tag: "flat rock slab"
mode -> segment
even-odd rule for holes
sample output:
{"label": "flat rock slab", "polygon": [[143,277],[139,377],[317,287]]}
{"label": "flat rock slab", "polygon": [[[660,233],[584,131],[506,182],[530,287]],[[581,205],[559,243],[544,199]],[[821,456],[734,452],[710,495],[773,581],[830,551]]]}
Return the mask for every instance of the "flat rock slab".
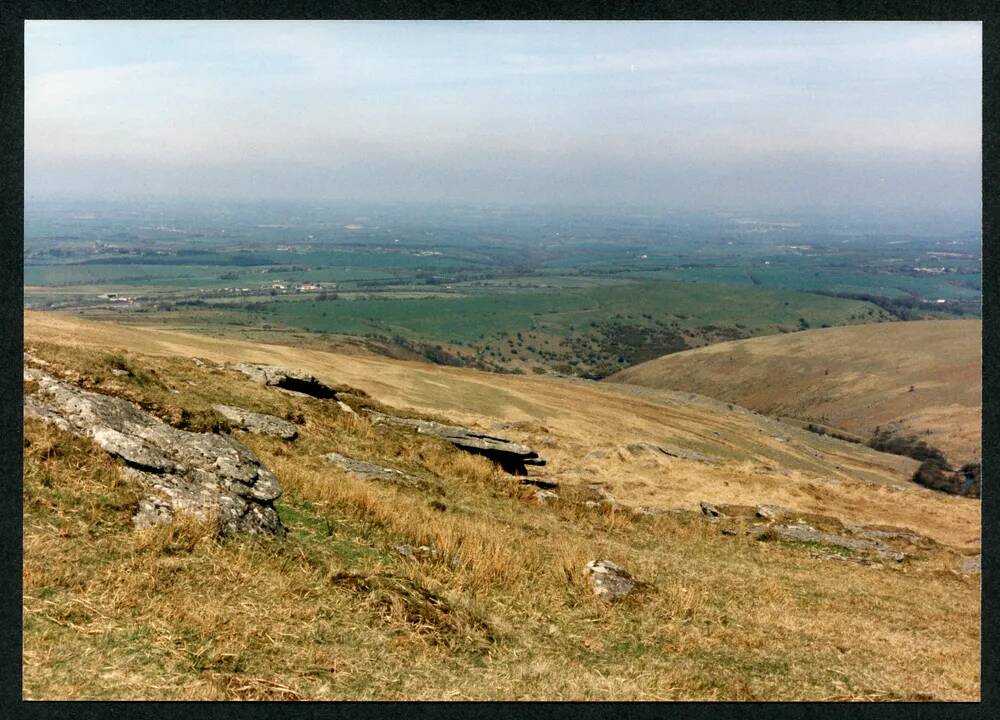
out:
{"label": "flat rock slab", "polygon": [[874,540],[868,540],[819,531],[807,525],[797,525],[764,525],[751,528],[751,533],[761,539],[771,534],[785,540],[812,543],[848,549],[854,551],[871,553],[880,558],[903,561],[905,554]]}
{"label": "flat rock slab", "polygon": [[179,510],[200,516],[217,514],[222,532],[279,533],[285,531],[272,504],[282,493],[277,479],[248,448],[228,436],[184,431],[170,426],[126,400],[84,390],[35,369],[25,368],[24,377],[38,382],[39,390],[24,399],[24,416],[43,420],[75,434],[88,437],[107,452],[122,459],[149,491],[134,518],[135,525],[142,527],[169,521]]}
{"label": "flat rock slab", "polygon": [[544,465],[545,461],[540,459],[537,452],[528,447],[506,439],[479,433],[462,427],[447,425],[431,421],[397,417],[371,410],[365,410],[374,423],[410,428],[421,434],[429,435],[446,440],[462,450],[487,457],[501,466],[506,472],[516,475],[527,475],[526,465]]}
{"label": "flat rock slab", "polygon": [[309,374],[304,372],[262,364],[240,363],[232,367],[260,384],[273,387],[296,394],[322,399],[332,399],[336,397],[336,390]]}
{"label": "flat rock slab", "polygon": [[932,547],[937,544],[931,539],[909,530],[882,526],[870,526],[853,523],[844,523],[844,528],[853,534],[868,539],[879,541],[895,541],[924,548]]}
{"label": "flat rock slab", "polygon": [[213,410],[237,427],[250,432],[279,437],[286,440],[294,440],[298,435],[296,427],[289,421],[270,415],[257,413],[232,406],[218,404],[212,406]]}
{"label": "flat rock slab", "polygon": [[618,600],[633,592],[637,585],[636,581],[625,569],[609,560],[594,560],[587,563],[584,569],[584,575],[594,594],[601,599],[609,602]]}
{"label": "flat rock slab", "polygon": [[332,451],[322,456],[325,461],[360,479],[414,487],[422,489],[437,488],[428,481],[397,469],[386,467],[369,462],[348,457]]}

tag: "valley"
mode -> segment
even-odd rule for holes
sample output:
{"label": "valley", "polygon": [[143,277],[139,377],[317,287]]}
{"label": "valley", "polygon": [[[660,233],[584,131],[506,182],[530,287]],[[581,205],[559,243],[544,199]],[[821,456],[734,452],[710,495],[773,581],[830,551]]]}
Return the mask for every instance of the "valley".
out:
{"label": "valley", "polygon": [[847,230],[820,216],[799,223],[771,224],[714,214],[598,214],[582,209],[527,210],[389,206],[359,207],[240,207],[225,214],[203,204],[174,204],[157,209],[130,210],[125,206],[28,206],[25,246],[25,304],[27,308],[72,311],[88,317],[245,338],[358,344],[390,356],[504,372],[599,378],[662,355],[733,339],[797,332],[803,329],[931,317],[979,316],[981,243],[977,233],[950,232],[927,219],[925,235],[903,234],[872,221]]}

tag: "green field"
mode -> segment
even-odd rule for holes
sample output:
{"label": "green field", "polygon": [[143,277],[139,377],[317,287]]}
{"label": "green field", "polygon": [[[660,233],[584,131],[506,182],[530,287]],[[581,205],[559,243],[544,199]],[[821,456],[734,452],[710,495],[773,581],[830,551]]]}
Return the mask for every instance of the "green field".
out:
{"label": "green field", "polygon": [[762,266],[758,265],[745,267],[698,267],[628,273],[628,277],[674,281],[720,283],[750,286],[755,285],[766,288],[878,295],[889,298],[903,298],[915,293],[926,297],[951,299],[971,299],[980,297],[980,291],[958,283],[976,283],[979,277],[961,274],[939,277],[934,276],[922,277],[842,271],[818,270],[801,270],[778,265]]}
{"label": "green field", "polygon": [[565,337],[594,323],[616,318],[630,324],[645,324],[657,320],[673,322],[682,328],[710,325],[742,325],[749,329],[774,332],[777,326],[796,327],[802,317],[812,326],[849,324],[885,318],[885,313],[873,304],[790,291],[777,291],[721,285],[663,282],[553,291],[493,292],[445,299],[401,300],[386,299],[346,301],[340,300],[271,303],[265,315],[275,322],[315,331],[363,335],[369,333],[428,341],[472,343],[486,336],[531,331]]}

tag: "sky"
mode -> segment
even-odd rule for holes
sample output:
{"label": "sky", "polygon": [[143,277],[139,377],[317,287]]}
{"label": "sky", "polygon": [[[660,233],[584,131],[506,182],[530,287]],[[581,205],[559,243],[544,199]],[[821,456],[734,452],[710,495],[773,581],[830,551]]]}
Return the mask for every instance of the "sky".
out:
{"label": "sky", "polygon": [[981,199],[981,24],[976,22],[793,22],[27,21],[25,27],[25,197],[158,197],[578,205],[773,210],[875,208],[949,210],[978,209]]}

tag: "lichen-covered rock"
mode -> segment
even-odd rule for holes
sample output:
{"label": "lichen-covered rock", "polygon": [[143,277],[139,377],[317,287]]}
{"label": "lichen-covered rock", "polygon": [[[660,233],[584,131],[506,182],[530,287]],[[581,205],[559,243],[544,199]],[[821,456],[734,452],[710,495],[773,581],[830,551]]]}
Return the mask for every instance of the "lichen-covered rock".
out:
{"label": "lichen-covered rock", "polygon": [[636,587],[637,583],[634,579],[624,568],[609,560],[592,560],[584,567],[584,574],[594,594],[603,600],[610,601],[616,601],[631,593]]}
{"label": "lichen-covered rock", "polygon": [[197,515],[217,515],[222,532],[281,533],[284,529],[272,504],[282,493],[276,478],[247,447],[227,436],[184,431],[170,426],[126,400],[83,390],[36,369],[26,368],[23,376],[38,383],[38,392],[25,397],[24,415],[52,423],[64,430],[90,438],[107,452],[121,458],[149,491],[133,520],[137,526],[147,526],[168,520],[176,513],[182,511]]}
{"label": "lichen-covered rock", "polygon": [[331,399],[336,397],[336,390],[310,374],[298,371],[268,365],[247,363],[239,363],[233,367],[262,385],[270,386],[290,392],[320,399]]}
{"label": "lichen-covered rock", "polygon": [[298,435],[296,427],[289,421],[270,415],[252,412],[236,407],[218,404],[212,406],[213,410],[239,428],[254,433],[275,436],[287,440],[294,440]]}

